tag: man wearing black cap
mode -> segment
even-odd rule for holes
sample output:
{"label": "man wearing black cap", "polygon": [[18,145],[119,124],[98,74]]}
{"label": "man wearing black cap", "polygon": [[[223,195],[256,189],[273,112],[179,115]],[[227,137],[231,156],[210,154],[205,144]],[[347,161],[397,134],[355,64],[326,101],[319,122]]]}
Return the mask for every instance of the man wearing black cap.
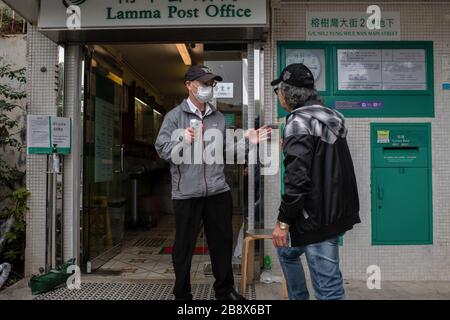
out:
{"label": "man wearing black cap", "polygon": [[[213,274],[216,280],[214,286],[216,298],[220,300],[244,300],[234,289],[234,282],[232,268],[232,245],[233,241],[232,220],[232,201],[230,189],[225,179],[223,163],[206,164],[202,159],[202,164],[175,164],[172,158],[172,151],[176,148],[192,145],[195,141],[200,141],[206,149],[211,142],[206,141],[202,138],[206,130],[213,129],[220,130],[224,138],[226,126],[225,116],[210,103],[213,97],[213,88],[217,81],[222,81],[221,77],[212,73],[209,69],[203,66],[193,66],[187,72],[185,78],[185,84],[190,96],[166,115],[158,136],[155,146],[160,158],[170,162],[172,181],[172,195],[176,224],[176,237],[172,256],[176,279],[174,293],[176,299],[192,300],[190,281],[191,262],[201,222],[203,223],[210,253]],[[172,133],[182,128],[182,134],[174,139]],[[259,135],[258,130],[251,142],[256,143]],[[245,147],[245,140],[240,145]]]}
{"label": "man wearing black cap", "polygon": [[341,273],[339,267],[339,258],[338,237],[360,222],[359,213],[359,200],[353,164],[346,139],[347,133],[344,117],[337,111],[324,106],[314,86],[313,73],[304,64],[291,64],[283,70],[280,77],[271,83],[282,107],[288,112],[283,140],[284,164],[285,168],[284,179],[284,192],[279,210],[278,221],[273,233],[273,239],[287,283],[289,299],[293,300],[308,299],[309,295],[306,285],[305,275],[299,257],[305,253],[309,268],[316,298],[321,300],[344,299],[345,295]]}

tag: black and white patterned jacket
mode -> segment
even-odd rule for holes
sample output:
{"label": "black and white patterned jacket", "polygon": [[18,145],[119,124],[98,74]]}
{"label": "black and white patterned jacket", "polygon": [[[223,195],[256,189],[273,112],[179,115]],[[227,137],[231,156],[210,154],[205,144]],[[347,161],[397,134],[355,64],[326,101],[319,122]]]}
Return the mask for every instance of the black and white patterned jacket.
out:
{"label": "black and white patterned jacket", "polygon": [[346,141],[347,131],[343,115],[337,111],[326,107],[316,101],[311,101],[301,107],[296,109],[288,115],[284,132],[283,147],[285,172],[284,173],[284,193],[280,207],[278,220],[290,224],[290,233],[292,246],[303,246],[333,238],[353,228],[353,225],[360,222],[359,211],[359,199],[352,158]]}

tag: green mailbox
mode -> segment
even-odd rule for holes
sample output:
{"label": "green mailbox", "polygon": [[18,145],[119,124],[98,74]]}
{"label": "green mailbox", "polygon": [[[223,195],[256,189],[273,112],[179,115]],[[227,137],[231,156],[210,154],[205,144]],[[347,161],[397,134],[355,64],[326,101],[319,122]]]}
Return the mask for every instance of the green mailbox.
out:
{"label": "green mailbox", "polygon": [[372,244],[377,245],[409,245],[432,244],[432,208],[431,159],[431,128],[429,123],[413,124],[373,123],[371,127],[372,171]]}

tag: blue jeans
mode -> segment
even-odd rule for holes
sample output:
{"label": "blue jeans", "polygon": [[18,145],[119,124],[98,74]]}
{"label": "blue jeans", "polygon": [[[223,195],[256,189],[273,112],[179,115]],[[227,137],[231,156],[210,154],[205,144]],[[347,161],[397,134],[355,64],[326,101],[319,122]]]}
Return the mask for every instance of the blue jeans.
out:
{"label": "blue jeans", "polygon": [[290,300],[309,300],[309,293],[307,289],[304,270],[300,260],[300,256],[305,253],[316,298],[319,300],[340,300],[345,299],[345,291],[343,287],[343,282],[342,275],[339,268],[339,256],[338,237],[337,237],[318,243],[316,243],[302,247],[286,247],[277,249],[278,255],[283,272],[285,276]]}

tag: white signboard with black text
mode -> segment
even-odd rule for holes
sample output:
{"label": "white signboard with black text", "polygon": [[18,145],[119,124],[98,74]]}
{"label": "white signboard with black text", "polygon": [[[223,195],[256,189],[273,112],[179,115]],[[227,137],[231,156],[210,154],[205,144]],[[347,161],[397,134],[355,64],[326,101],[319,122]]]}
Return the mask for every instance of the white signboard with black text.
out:
{"label": "white signboard with black text", "polygon": [[51,126],[51,130],[52,146],[56,146],[56,148],[70,149],[71,145],[71,122],[69,118],[55,117],[50,117]]}
{"label": "white signboard with black text", "polygon": [[27,144],[28,154],[48,153],[50,146],[50,133],[49,116],[41,116],[27,115]]}
{"label": "white signboard with black text", "polygon": [[311,41],[353,40],[370,41],[384,41],[389,40],[396,41],[400,40],[400,12],[381,12],[380,29],[368,29],[367,22],[371,16],[365,12],[354,11],[342,12],[308,12],[306,14],[306,40]]}
{"label": "white signboard with black text", "polygon": [[214,89],[214,98],[221,99],[225,98],[226,99],[230,99],[234,98],[234,83],[226,83],[220,82],[222,83],[218,83]]}
{"label": "white signboard with black text", "polygon": [[[244,25],[248,26],[267,25],[267,4],[265,0],[210,0],[206,1],[188,0],[177,1],[169,0],[77,0],[40,0],[40,15],[38,23],[38,27],[42,29],[67,29],[69,25],[74,24],[78,20],[80,29],[100,29],[134,27],[152,27],[171,26],[175,27],[190,26],[203,26],[207,27],[216,26]],[[77,7],[69,7],[74,4]]]}

